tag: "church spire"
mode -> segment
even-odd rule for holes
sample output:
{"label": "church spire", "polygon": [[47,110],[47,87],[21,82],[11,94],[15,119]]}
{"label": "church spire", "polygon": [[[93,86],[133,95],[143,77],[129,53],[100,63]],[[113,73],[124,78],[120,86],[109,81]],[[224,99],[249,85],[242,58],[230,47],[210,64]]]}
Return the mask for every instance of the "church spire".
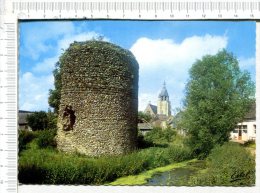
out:
{"label": "church spire", "polygon": [[166,87],[166,82],[164,81],[162,89],[158,97],[157,106],[157,114],[162,115],[170,116],[171,114],[171,107],[169,99],[169,97]]}
{"label": "church spire", "polygon": [[159,99],[163,101],[166,100],[168,101],[169,100],[169,96],[166,88],[166,84],[164,80],[162,91],[161,89],[161,91],[158,97]]}

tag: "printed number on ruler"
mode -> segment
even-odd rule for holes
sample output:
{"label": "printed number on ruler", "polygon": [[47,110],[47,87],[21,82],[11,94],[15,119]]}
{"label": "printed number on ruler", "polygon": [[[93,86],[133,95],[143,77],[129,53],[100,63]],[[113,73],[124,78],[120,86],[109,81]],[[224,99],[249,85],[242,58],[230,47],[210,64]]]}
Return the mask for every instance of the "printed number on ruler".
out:
{"label": "printed number on ruler", "polygon": [[215,1],[211,2],[207,1],[190,2],[180,1],[169,1],[165,2],[161,1],[155,2],[144,2],[140,1],[124,2],[125,1],[117,2],[102,2],[94,1],[90,2],[78,1],[64,1],[66,2],[58,1],[49,2],[25,1],[16,1],[14,0],[12,4],[12,13],[18,15],[20,19],[56,19],[61,18],[65,19],[68,18],[105,19],[180,19],[253,19],[260,19],[260,1],[234,1],[230,2],[226,1]]}

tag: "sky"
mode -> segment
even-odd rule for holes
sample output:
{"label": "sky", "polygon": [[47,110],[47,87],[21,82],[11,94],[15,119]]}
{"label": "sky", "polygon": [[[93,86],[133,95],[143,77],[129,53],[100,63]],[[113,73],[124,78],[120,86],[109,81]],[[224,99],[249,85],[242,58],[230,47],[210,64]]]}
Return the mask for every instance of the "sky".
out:
{"label": "sky", "polygon": [[103,36],[105,41],[111,42],[131,51],[136,58],[139,64],[139,110],[144,110],[148,103],[156,105],[164,80],[170,99],[173,113],[177,108],[181,108],[183,104],[185,85],[190,77],[188,72],[194,62],[199,59],[208,54],[213,55],[223,49],[233,53],[238,60],[241,70],[247,70],[251,75],[252,80],[255,81],[255,40],[256,36],[255,31],[256,25],[254,21],[241,21],[237,22],[225,21],[137,21],[87,20],[77,21],[53,21],[21,22],[19,24],[19,110],[38,111],[42,110],[47,111],[49,107],[48,102],[49,89],[54,89],[54,78],[52,73],[59,58],[72,42],[77,41],[85,41],[99,36]]}

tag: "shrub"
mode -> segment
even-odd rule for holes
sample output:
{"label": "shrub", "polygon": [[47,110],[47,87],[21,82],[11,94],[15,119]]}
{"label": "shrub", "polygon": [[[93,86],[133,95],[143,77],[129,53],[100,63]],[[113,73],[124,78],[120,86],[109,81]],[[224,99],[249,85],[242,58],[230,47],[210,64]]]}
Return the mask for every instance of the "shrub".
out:
{"label": "shrub", "polygon": [[153,129],[144,136],[145,141],[155,144],[167,144],[173,141],[174,139],[175,134],[176,136],[176,131],[172,128],[167,128],[163,129],[160,127],[154,127]]}
{"label": "shrub", "polygon": [[35,112],[27,116],[28,125],[32,128],[33,131],[48,129],[55,129],[57,124],[57,116],[53,113],[49,111],[48,113],[47,113],[43,111],[38,111],[40,112]]}
{"label": "shrub", "polygon": [[149,141],[145,140],[144,135],[140,132],[142,131],[138,130],[137,143],[138,148],[143,149],[143,148],[147,148],[153,146],[153,143]]}
{"label": "shrub", "polygon": [[256,147],[256,145],[255,140],[250,140],[246,141],[243,145],[245,147],[257,148]]}
{"label": "shrub", "polygon": [[48,111],[47,114],[48,121],[47,128],[50,129],[57,129],[57,115],[54,113],[50,111]]}
{"label": "shrub", "polygon": [[18,147],[19,149],[19,153],[25,149],[26,149],[26,145],[34,139],[35,137],[34,133],[30,131],[26,130],[19,130],[18,133],[19,137],[18,138],[19,143]]}
{"label": "shrub", "polygon": [[37,140],[37,145],[40,147],[38,148],[54,147],[56,147],[56,142],[55,138],[56,134],[56,129],[52,129],[48,130],[38,131],[37,137],[38,135],[36,142]]}
{"label": "shrub", "polygon": [[153,117],[149,114],[145,113],[141,111],[139,111],[138,114],[138,118],[139,122],[149,122],[152,118]]}
{"label": "shrub", "polygon": [[207,160],[208,169],[203,173],[201,173],[197,176],[196,176],[191,179],[191,184],[196,185],[213,185],[236,186],[252,186],[255,182],[255,161],[253,156],[243,147],[237,144],[226,143],[222,146],[218,146],[213,149]]}
{"label": "shrub", "polygon": [[24,152],[19,160],[19,173],[18,178],[21,183],[42,184],[96,184],[96,185],[104,183],[107,181],[112,181],[119,177],[126,175],[130,175],[138,173],[145,169],[145,160],[140,157],[140,154],[131,154],[122,156],[118,156],[97,158],[89,158],[82,156],[70,155],[59,152],[52,149],[31,149]]}
{"label": "shrub", "polygon": [[168,149],[168,157],[170,158],[171,162],[179,162],[190,159],[194,157],[192,153],[191,149],[185,146],[181,146],[171,145]]}

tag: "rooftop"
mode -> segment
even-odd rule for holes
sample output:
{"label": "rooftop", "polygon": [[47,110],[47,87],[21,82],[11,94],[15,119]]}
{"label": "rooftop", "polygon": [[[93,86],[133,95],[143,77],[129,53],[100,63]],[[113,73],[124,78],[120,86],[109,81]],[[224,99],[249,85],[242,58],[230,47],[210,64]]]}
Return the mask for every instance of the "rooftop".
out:
{"label": "rooftop", "polygon": [[164,81],[163,87],[160,93],[158,98],[167,97],[168,99],[169,96],[166,88],[166,84]]}

